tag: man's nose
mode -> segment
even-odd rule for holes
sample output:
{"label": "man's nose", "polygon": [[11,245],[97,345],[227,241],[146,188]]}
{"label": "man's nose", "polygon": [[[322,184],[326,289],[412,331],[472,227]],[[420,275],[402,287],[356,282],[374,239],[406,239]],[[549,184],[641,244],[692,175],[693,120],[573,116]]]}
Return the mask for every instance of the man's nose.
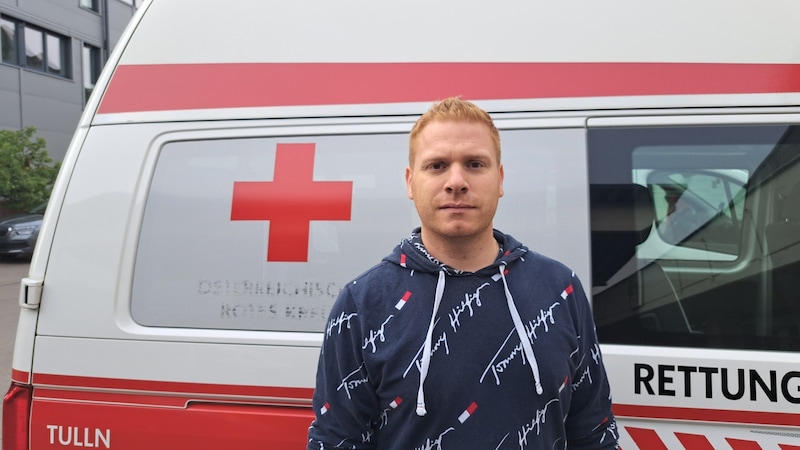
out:
{"label": "man's nose", "polygon": [[449,167],[445,187],[446,191],[451,193],[458,192],[466,192],[468,188],[468,184],[465,176],[465,172],[464,168],[456,164],[454,164]]}

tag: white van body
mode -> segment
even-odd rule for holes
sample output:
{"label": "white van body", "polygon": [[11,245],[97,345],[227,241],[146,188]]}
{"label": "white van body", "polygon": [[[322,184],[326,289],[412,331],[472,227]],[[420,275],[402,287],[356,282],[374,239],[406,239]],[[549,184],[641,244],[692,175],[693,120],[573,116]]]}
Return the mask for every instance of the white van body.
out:
{"label": "white van body", "polygon": [[[494,225],[530,247],[570,265],[590,289],[623,449],[800,449],[800,300],[792,286],[800,279],[794,186],[800,178],[800,2],[716,0],[655,3],[629,0],[477,2],[448,0],[387,3],[366,1],[154,0],[144,2],[105,68],[65,157],[20,295],[21,308],[10,386],[3,405],[3,450],[87,447],[115,449],[305,449],[319,349],[331,305],[343,284],[377,262],[419,223],[404,186],[408,130],[433,101],[458,94],[490,111],[501,133],[506,188]],[[693,219],[684,232],[668,218],[676,189]]]}

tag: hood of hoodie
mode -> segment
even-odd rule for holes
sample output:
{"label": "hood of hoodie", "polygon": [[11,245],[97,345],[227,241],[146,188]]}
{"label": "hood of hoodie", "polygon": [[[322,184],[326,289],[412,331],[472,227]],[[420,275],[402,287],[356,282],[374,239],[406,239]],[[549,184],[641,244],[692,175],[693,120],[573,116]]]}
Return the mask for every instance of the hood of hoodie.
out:
{"label": "hood of hoodie", "polygon": [[527,248],[510,236],[494,230],[494,236],[500,246],[498,256],[492,264],[475,272],[466,272],[457,270],[442,263],[427,252],[421,240],[421,228],[416,228],[408,238],[404,239],[384,261],[398,265],[408,270],[434,274],[438,277],[431,316],[424,343],[420,369],[420,377],[417,398],[416,415],[421,416],[427,415],[424,387],[430,364],[432,349],[433,333],[441,300],[443,296],[448,276],[468,276],[474,273],[495,275],[502,280],[508,309],[518,335],[522,343],[523,351],[531,369],[536,393],[543,394],[538,364],[529,339],[505,277],[506,267],[520,259],[528,252]]}
{"label": "hood of hoodie", "polygon": [[[384,261],[395,264],[410,270],[426,273],[438,273],[442,271],[449,276],[464,276],[472,274],[472,272],[466,272],[455,269],[439,261],[427,252],[421,240],[421,228],[416,228],[408,237],[403,239],[399,245],[395,247],[392,253],[384,258]],[[500,246],[498,257],[492,264],[474,273],[496,273],[501,265],[507,266],[519,259],[528,252],[528,248],[512,237],[497,230],[493,230],[494,237]]]}

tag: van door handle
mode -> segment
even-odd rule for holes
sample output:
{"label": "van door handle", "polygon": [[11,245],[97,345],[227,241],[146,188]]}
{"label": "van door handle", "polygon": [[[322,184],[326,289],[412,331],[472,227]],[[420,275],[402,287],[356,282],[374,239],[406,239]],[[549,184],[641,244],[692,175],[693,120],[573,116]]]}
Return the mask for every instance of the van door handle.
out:
{"label": "van door handle", "polygon": [[19,300],[19,303],[22,308],[29,309],[38,309],[41,301],[42,294],[43,280],[40,279],[24,278],[21,281]]}

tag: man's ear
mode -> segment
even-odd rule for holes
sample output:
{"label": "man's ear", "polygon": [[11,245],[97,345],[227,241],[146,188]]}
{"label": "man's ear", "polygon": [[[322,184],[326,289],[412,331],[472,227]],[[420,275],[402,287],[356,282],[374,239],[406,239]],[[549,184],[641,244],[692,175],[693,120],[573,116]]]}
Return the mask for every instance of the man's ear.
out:
{"label": "man's ear", "polygon": [[405,177],[407,188],[407,192],[408,198],[413,200],[413,192],[411,187],[412,171],[410,167],[411,166],[407,166],[405,172]]}
{"label": "man's ear", "polygon": [[500,178],[499,197],[502,197],[504,194],[504,190],[503,186],[504,180],[504,167],[501,163],[499,167]]}

